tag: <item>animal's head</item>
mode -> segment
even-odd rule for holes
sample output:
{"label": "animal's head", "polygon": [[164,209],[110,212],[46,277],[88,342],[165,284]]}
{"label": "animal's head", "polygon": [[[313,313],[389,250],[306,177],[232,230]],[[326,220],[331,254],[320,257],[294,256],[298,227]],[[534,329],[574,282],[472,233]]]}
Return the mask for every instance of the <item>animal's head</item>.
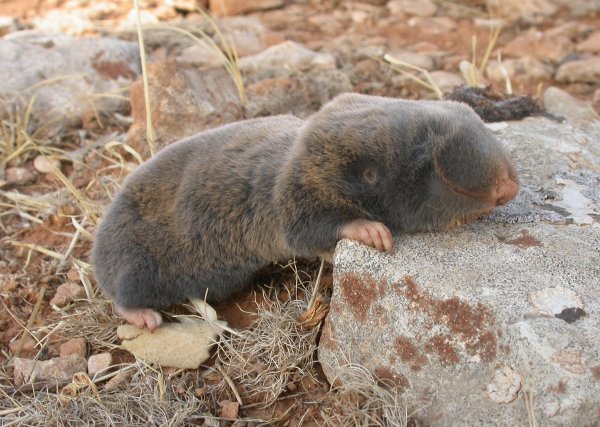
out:
{"label": "animal's head", "polygon": [[306,181],[321,194],[341,205],[355,203],[367,216],[382,220],[394,231],[440,230],[471,220],[514,198],[518,191],[518,178],[504,147],[491,133],[472,109],[460,103],[444,101],[409,101],[351,94],[338,97],[309,119],[302,133]]}

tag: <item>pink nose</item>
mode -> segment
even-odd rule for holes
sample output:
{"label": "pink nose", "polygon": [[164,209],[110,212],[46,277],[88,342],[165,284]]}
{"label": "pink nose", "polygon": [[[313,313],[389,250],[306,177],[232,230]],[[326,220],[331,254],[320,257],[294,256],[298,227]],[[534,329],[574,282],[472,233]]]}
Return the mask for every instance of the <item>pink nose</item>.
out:
{"label": "pink nose", "polygon": [[512,179],[506,174],[502,178],[498,183],[492,195],[492,200],[494,205],[497,206],[502,205],[507,203],[511,200],[515,198],[519,190],[519,184]]}

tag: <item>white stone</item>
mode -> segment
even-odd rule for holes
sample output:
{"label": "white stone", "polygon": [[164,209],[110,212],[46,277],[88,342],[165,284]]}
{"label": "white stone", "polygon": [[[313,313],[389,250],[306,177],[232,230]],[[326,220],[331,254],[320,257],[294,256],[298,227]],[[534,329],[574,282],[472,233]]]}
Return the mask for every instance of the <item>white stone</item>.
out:
{"label": "white stone", "polygon": [[51,173],[57,170],[60,170],[60,162],[56,159],[49,159],[47,156],[39,155],[34,159],[34,166],[37,171],[43,173],[48,174],[46,173]]}
{"label": "white stone", "polygon": [[513,401],[517,398],[522,385],[522,379],[518,372],[508,366],[505,366],[495,371],[492,383],[488,384],[487,389],[490,399],[495,403],[509,403]]}
{"label": "white stone", "polygon": [[117,328],[117,334],[123,340],[122,345],[125,349],[146,362],[155,365],[186,369],[195,369],[210,356],[210,349],[217,340],[221,330],[207,322],[182,318],[180,323],[171,323],[163,324],[152,333],[147,329],[141,329],[133,325],[122,325]]}
{"label": "white stone", "polygon": [[95,31],[95,27],[94,23],[81,14],[74,12],[70,12],[59,10],[52,10],[43,16],[33,19],[34,27],[45,33],[62,33],[72,35],[82,35],[87,33],[91,33]]}
{"label": "white stone", "polygon": [[112,366],[113,360],[111,353],[106,352],[104,353],[96,354],[89,357],[87,364],[88,375],[92,378],[97,374],[102,373],[107,373],[108,369]]}
{"label": "white stone", "polygon": [[417,16],[432,16],[436,14],[437,10],[436,4],[430,0],[421,0],[417,1],[411,0],[392,0],[387,3],[386,6],[389,10],[391,14],[405,13],[405,14]]}
{"label": "white stone", "polygon": [[240,59],[239,64],[241,70],[246,73],[258,74],[268,71],[284,69],[303,71],[315,69],[329,70],[335,68],[335,59],[330,53],[321,53],[313,51],[298,43],[291,41],[287,41],[268,48],[262,52],[255,55],[245,57]]}

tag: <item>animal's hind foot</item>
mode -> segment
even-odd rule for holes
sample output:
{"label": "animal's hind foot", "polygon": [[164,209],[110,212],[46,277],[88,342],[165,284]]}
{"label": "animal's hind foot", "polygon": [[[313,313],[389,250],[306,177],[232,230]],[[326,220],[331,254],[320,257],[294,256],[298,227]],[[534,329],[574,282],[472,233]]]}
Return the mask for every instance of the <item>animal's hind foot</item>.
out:
{"label": "animal's hind foot", "polygon": [[123,317],[128,323],[133,324],[141,328],[147,327],[152,333],[162,322],[162,317],[158,312],[152,309],[128,309],[115,304],[115,313],[119,316]]}

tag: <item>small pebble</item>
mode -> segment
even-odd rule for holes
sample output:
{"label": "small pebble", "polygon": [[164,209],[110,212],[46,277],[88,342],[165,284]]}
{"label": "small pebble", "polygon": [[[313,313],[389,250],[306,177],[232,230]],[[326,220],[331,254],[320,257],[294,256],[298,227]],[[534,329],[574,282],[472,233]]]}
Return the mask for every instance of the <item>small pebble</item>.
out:
{"label": "small pebble", "polygon": [[34,160],[33,164],[35,168],[38,172],[46,174],[52,172],[57,169],[60,169],[60,162],[55,159],[50,159],[47,157],[42,155],[38,155]]}
{"label": "small pebble", "polygon": [[21,167],[8,167],[5,172],[5,179],[9,184],[16,185],[26,185],[32,183],[35,179],[35,175],[29,170],[25,168]]}
{"label": "small pebble", "polygon": [[63,357],[74,354],[84,358],[86,357],[87,349],[87,343],[84,337],[77,338],[73,338],[64,343],[60,347],[60,356]]}
{"label": "small pebble", "polygon": [[239,402],[233,402],[226,400],[218,402],[221,407],[221,411],[220,416],[225,419],[230,420],[236,420],[238,416],[239,406]]}
{"label": "small pebble", "polygon": [[55,295],[50,302],[51,305],[59,307],[62,307],[76,299],[84,298],[86,295],[85,290],[82,286],[77,284],[73,282],[68,282],[60,285],[57,290]]}
{"label": "small pebble", "polygon": [[106,373],[108,369],[112,364],[113,361],[111,353],[107,352],[90,356],[87,363],[88,369],[88,375],[91,377],[101,372]]}

